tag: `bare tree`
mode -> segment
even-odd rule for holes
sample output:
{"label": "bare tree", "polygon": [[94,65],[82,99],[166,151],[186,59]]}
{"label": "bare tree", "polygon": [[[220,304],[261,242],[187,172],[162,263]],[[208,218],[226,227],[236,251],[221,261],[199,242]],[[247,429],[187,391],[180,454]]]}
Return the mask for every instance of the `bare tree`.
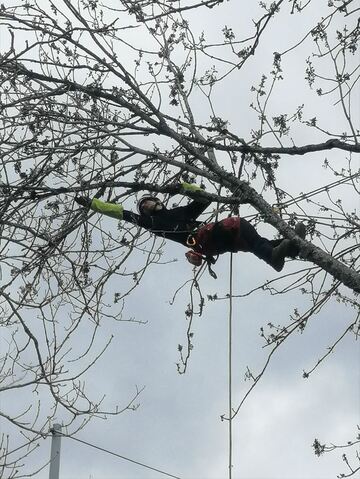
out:
{"label": "bare tree", "polygon": [[[304,377],[308,378],[346,334],[359,335],[359,184],[358,155],[360,151],[358,121],[352,101],[359,83],[358,46],[360,31],[356,1],[330,0],[317,20],[311,14],[314,1],[260,2],[254,21],[250,16],[240,34],[234,26],[218,25],[214,31],[201,31],[195,16],[210,11],[215,19],[220,9],[240,8],[222,0],[156,1],[85,2],[30,0],[11,6],[0,5],[2,48],[0,60],[1,104],[0,226],[2,283],[0,294],[2,340],[1,393],[7,398],[19,390],[45,395],[47,401],[25,400],[21,410],[0,411],[3,420],[23,434],[24,442],[18,452],[3,436],[3,471],[10,477],[21,477],[21,459],[33,450],[39,438],[47,435],[52,417],[61,409],[68,419],[68,434],[73,434],[92,417],[113,414],[136,407],[137,390],[132,398],[110,412],[83,384],[88,370],[101,357],[111,340],[102,345],[97,339],[98,328],[104,319],[123,320],[121,307],[152,263],[162,263],[162,245],[148,233],[126,223],[109,231],[96,213],[89,214],[73,202],[76,195],[96,196],[133,207],[140,192],[161,192],[167,200],[180,191],[180,181],[196,182],[205,188],[203,193],[188,193],[191,198],[202,196],[212,200],[215,207],[205,217],[209,221],[223,212],[236,214],[239,209],[252,223],[267,222],[300,247],[302,261],[291,272],[243,293],[248,295],[262,292],[281,295],[296,290],[309,299],[310,306],[303,313],[296,309],[289,324],[263,326],[261,333],[271,352],[262,372],[247,374],[252,383],[234,416],[264,373],[272,355],[290,335],[305,328],[308,321],[329,301],[341,301],[352,317],[330,349]],[[217,294],[203,298],[200,277],[207,272],[201,269],[185,286],[190,288],[188,346],[180,346],[179,372],[186,369],[192,345],[191,324],[193,314],[201,314],[204,302],[224,299]],[[263,71],[249,83],[248,73],[263,44],[271,40],[274,31],[297,15],[302,26],[295,41],[280,33],[284,50],[265,53]],[[295,197],[280,178],[292,160],[302,158],[308,171],[326,171],[326,183],[319,178],[317,187],[309,190],[305,183]],[[251,96],[250,127],[241,122],[243,104],[233,105],[239,125],[228,119],[220,98],[240,90]],[[278,101],[288,95],[283,84],[294,60],[301,63],[302,78],[293,79],[293,93],[306,81],[309,90],[305,97],[289,102],[289,109]],[[111,304],[106,288],[111,278],[122,277],[122,291],[114,291]],[[306,241],[296,236],[293,227],[297,220],[305,221],[308,235]],[[325,109],[314,117],[310,102],[321,101]],[[200,310],[194,310],[195,294],[199,295]],[[328,116],[337,117],[336,131]]]}

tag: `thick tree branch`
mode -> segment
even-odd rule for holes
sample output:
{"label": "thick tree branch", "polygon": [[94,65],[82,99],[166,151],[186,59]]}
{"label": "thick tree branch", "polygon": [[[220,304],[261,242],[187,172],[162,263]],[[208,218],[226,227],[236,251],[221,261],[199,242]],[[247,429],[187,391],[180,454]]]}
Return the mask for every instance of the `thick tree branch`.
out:
{"label": "thick tree branch", "polygon": [[[280,147],[269,147],[255,146],[244,144],[244,140],[239,139],[238,141],[243,144],[239,146],[235,145],[225,145],[208,141],[204,142],[204,146],[210,147],[220,151],[228,151],[244,153],[250,153],[266,155],[280,154],[283,155],[307,155],[305,154],[335,149],[339,149],[356,153],[360,153],[360,144],[352,144],[336,139],[331,139],[322,143],[299,146],[287,147],[284,146]],[[202,142],[197,140],[197,144]]]}
{"label": "thick tree branch", "polygon": [[[127,109],[144,120],[157,130],[159,134],[163,134],[172,137],[180,137],[174,130],[169,127],[162,118],[166,118],[154,106],[151,113],[143,110],[138,106],[126,100],[123,95],[114,95],[96,87],[83,85],[66,79],[57,78],[28,70],[23,65],[8,63],[4,63],[0,68],[6,71],[12,71],[19,75],[23,75],[31,79],[64,85],[68,91],[77,91],[85,93],[94,98],[104,99]],[[231,135],[232,139],[238,141],[242,145],[224,145],[215,142],[202,140],[200,135],[196,135],[196,140],[191,137],[180,138],[185,139],[190,143],[194,143],[221,151],[229,151],[243,153],[250,153],[268,155],[276,154],[297,155],[304,155],[309,153],[335,149],[339,149],[356,153],[360,153],[360,144],[351,144],[335,139],[330,139],[323,143],[289,147],[268,147],[254,146],[246,144],[244,140]],[[154,112],[160,120],[153,119]],[[222,134],[226,135],[228,133],[225,129]],[[59,94],[59,90],[55,90],[54,94]]]}

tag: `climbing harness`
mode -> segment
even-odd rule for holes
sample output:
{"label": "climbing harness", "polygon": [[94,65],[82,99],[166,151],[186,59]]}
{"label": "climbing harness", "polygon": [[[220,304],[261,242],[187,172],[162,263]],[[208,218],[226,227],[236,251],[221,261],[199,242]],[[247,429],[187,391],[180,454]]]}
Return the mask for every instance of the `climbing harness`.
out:
{"label": "climbing harness", "polygon": [[216,259],[212,256],[205,255],[199,252],[194,250],[196,248],[200,250],[202,249],[202,244],[198,243],[196,238],[198,231],[207,225],[203,224],[195,231],[194,231],[187,237],[186,244],[193,249],[185,253],[185,255],[188,261],[195,266],[198,267],[202,265],[203,261],[205,261],[207,265],[209,273],[214,279],[217,279],[217,275],[213,270],[211,266],[217,261],[217,257]]}

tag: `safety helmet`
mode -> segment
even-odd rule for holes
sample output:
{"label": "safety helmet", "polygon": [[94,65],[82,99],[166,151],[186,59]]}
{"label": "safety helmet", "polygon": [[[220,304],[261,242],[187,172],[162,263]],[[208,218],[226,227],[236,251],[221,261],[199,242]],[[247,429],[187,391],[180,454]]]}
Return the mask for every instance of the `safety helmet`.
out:
{"label": "safety helmet", "polygon": [[137,205],[137,209],[139,214],[146,214],[146,211],[144,211],[143,206],[146,201],[150,200],[163,207],[163,204],[159,198],[151,195],[143,195],[138,201]]}

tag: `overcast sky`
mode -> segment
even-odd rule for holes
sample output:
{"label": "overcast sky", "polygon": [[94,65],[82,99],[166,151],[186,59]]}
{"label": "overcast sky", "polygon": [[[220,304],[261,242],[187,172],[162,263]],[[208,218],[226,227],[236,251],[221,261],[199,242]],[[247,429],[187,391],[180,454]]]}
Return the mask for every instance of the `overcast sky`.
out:
{"label": "overcast sky", "polygon": [[[87,388],[95,398],[106,394],[106,407],[124,406],[139,388],[144,388],[136,402],[139,406],[136,411],[128,411],[105,420],[95,418],[76,437],[184,479],[222,479],[228,476],[228,422],[220,419],[228,411],[228,300],[207,302],[202,317],[193,321],[194,347],[186,374],[179,375],[175,367],[179,359],[178,344],[186,344],[187,321],[184,313],[189,301],[189,294],[186,288],[179,293],[173,306],[170,302],[177,288],[192,276],[191,267],[185,260],[181,245],[167,243],[164,249],[164,260],[178,260],[162,265],[152,265],[147,271],[140,286],[127,299],[122,319],[133,318],[144,323],[103,321],[98,337],[99,345],[113,333],[114,340],[105,354],[86,375]],[[265,375],[233,421],[233,479],[329,479],[346,470],[341,450],[317,458],[311,446],[316,437],[322,442],[341,444],[356,437],[360,406],[359,346],[349,335],[308,380],[302,378],[303,372],[312,368],[327,349],[354,319],[355,312],[333,302],[311,319],[303,334],[293,334],[276,353]],[[275,296],[262,292],[234,300],[233,321],[233,404],[235,409],[251,383],[243,379],[248,366],[255,374],[262,368],[269,352],[260,336],[260,327],[268,323],[285,324],[296,307],[303,313],[308,305],[306,298],[296,291],[285,295]],[[272,53],[283,49],[302,37],[306,28],[298,15],[281,22],[264,36],[257,54],[241,74],[241,84],[226,79],[222,89],[215,91],[214,104],[217,115],[230,120],[232,130],[244,138],[256,124],[256,116],[248,107],[252,99],[250,87],[271,69]],[[62,438],[60,479],[154,479],[166,476],[96,450],[67,438]],[[280,160],[279,183],[294,195],[324,185],[334,178],[321,167],[325,157],[336,160],[334,152],[304,158],[288,157]],[[306,49],[301,47],[302,56],[284,61],[285,80],[282,89],[274,95],[273,112],[292,111],[302,103],[306,104],[307,118],[322,112],[321,100],[302,91],[306,87],[304,78]],[[185,16],[193,22],[194,30],[216,36],[225,24],[245,33],[252,16],[250,11],[245,14],[240,2],[232,1],[213,9],[203,9],[200,16],[191,12]],[[234,294],[244,293],[278,275],[271,268],[250,254],[234,255]],[[218,293],[221,297],[229,292],[229,255],[223,255],[215,266],[217,281],[205,273],[201,280],[202,295]],[[27,468],[40,466],[50,456],[50,439],[41,441],[37,453],[28,458]],[[200,95],[195,94],[193,105],[199,122],[207,121],[209,116]],[[327,2],[318,1],[303,14],[309,19],[317,17]],[[324,114],[327,129],[339,131],[338,119]],[[309,129],[308,137],[302,133],[295,139],[299,145],[317,141]],[[360,206],[358,197],[341,189],[345,201]],[[118,226],[115,220],[103,219],[103,227],[115,232]],[[114,277],[108,287],[109,299],[119,287]],[[270,237],[276,233],[270,226],[260,225],[259,230]],[[288,272],[298,269],[301,261],[296,260],[286,266]],[[39,479],[48,478],[46,467],[35,476]],[[60,414],[55,420],[60,423],[63,419]]]}

